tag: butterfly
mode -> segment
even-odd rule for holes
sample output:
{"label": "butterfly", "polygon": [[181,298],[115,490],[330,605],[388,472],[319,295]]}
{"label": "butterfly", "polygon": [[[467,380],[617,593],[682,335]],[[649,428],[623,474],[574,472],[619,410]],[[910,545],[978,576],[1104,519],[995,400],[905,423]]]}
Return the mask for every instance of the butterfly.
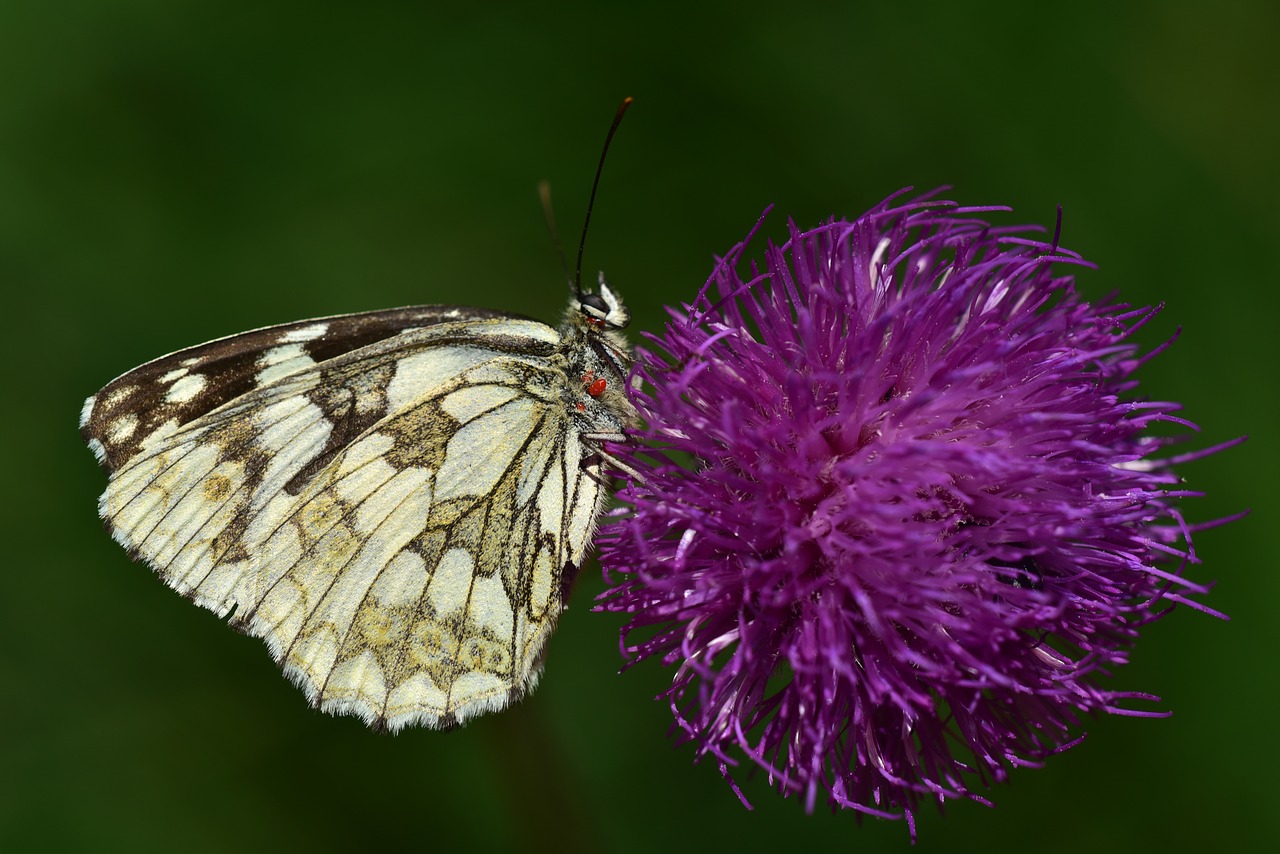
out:
{"label": "butterfly", "polygon": [[413,307],[313,319],[246,332],[166,355],[123,374],[84,403],[81,435],[111,476],[99,510],[114,538],[184,596],[266,643],[272,656],[315,705],[328,713],[356,715],[375,728],[446,727],[504,707],[537,685],[546,645],[606,499],[601,443],[621,439],[635,413],[623,390],[633,357],[620,332],[630,318],[620,298],[601,276],[598,293],[575,292],[559,329],[512,314],[450,306]]}

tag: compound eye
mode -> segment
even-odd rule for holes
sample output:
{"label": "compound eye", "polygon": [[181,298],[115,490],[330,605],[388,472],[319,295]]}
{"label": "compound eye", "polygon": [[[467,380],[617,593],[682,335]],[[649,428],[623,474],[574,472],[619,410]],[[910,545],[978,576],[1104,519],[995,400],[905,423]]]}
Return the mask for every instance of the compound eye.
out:
{"label": "compound eye", "polygon": [[579,297],[579,303],[583,312],[593,318],[602,320],[606,318],[609,312],[609,307],[602,297],[598,294],[584,294]]}

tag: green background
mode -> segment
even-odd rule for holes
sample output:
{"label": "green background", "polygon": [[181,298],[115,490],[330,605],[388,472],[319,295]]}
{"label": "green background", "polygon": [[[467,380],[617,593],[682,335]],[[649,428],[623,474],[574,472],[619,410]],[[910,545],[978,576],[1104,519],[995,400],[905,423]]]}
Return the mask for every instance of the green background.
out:
{"label": "green background", "polygon": [[1151,347],[1183,325],[1183,340],[1144,370],[1144,394],[1183,401],[1207,444],[1250,433],[1247,445],[1185,468],[1191,486],[1209,494],[1184,506],[1193,522],[1252,508],[1250,519],[1200,535],[1198,580],[1219,580],[1211,601],[1231,622],[1184,610],[1152,628],[1111,685],[1162,694],[1172,719],[1099,718],[1082,746],[991,791],[996,810],[965,802],[920,816],[921,850],[1127,851],[1276,846],[1276,571],[1273,543],[1280,145],[1277,5],[1263,3],[1027,4],[1023,3],[783,4],[541,4],[471,13],[407,3],[367,3],[338,13],[309,4],[176,0],[0,3],[0,277],[4,290],[5,561],[0,607],[0,849],[114,851],[422,848],[656,850],[793,846],[885,851],[909,847],[905,825],[804,810],[755,779],[745,787],[757,810],[745,812],[711,766],[667,741],[668,712],[652,699],[670,675],[650,664],[618,677],[617,617],[588,610],[602,582],[590,569],[554,641],[543,686],[521,707],[452,732],[381,736],[310,710],[254,640],[235,634],[158,583],[104,534],[94,510],[104,479],[74,430],[82,399],[126,368],[173,349],[255,326],[332,313],[428,302],[478,304],[556,319],[565,293],[537,203],[536,182],[551,180],[564,232],[575,234],[605,129],[622,95],[637,99],[610,155],[586,263],[606,271],[631,304],[637,330],[659,328],[663,304],[686,299],[768,203],[778,205],[768,233],[859,212],[899,187],[952,184],[960,201],[1013,205],[998,221],[1052,223],[1057,203],[1066,207],[1063,242],[1101,265],[1080,277],[1085,294],[1169,305],[1140,338]]}

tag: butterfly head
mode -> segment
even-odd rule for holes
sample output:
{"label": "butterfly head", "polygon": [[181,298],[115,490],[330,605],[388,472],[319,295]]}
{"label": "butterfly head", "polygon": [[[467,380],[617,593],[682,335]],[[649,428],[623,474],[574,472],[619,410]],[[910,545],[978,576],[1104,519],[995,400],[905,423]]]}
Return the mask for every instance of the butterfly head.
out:
{"label": "butterfly head", "polygon": [[608,284],[601,273],[599,280],[599,293],[578,292],[572,297],[570,309],[578,311],[588,323],[604,329],[622,329],[628,325],[630,316],[620,297]]}

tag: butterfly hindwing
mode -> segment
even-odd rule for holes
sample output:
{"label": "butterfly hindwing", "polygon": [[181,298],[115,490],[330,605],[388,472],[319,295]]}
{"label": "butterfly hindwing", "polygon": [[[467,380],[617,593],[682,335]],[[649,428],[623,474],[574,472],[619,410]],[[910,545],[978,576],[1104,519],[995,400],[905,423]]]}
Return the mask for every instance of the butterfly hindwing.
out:
{"label": "butterfly hindwing", "polygon": [[308,496],[273,533],[266,551],[287,556],[288,569],[271,586],[244,620],[252,633],[263,635],[293,676],[323,709],[385,721],[393,729],[411,721],[433,724],[503,707],[536,680],[542,649],[561,609],[561,570],[580,561],[586,542],[569,538],[564,509],[587,496],[596,501],[596,485],[563,446],[568,427],[552,382],[531,382],[529,364],[503,359],[479,367],[407,411],[387,419],[346,449],[307,490]]}
{"label": "butterfly hindwing", "polygon": [[[571,387],[559,332],[537,322],[479,311],[459,321],[429,307],[302,322],[225,339],[154,361],[114,381],[86,404],[83,431],[113,473],[100,508],[116,538],[176,589],[267,642],[275,658],[320,707],[395,729],[407,724],[446,725],[505,705],[536,682],[544,644],[563,605],[562,585],[581,562],[603,496],[565,395]],[[362,321],[371,344],[326,340],[337,323]],[[184,376],[207,377],[193,395],[172,394]],[[606,412],[595,420],[616,431],[623,422]],[[131,416],[136,425],[127,437],[121,424]],[[166,375],[187,369],[163,391]],[[284,359],[282,347],[306,345]]]}

